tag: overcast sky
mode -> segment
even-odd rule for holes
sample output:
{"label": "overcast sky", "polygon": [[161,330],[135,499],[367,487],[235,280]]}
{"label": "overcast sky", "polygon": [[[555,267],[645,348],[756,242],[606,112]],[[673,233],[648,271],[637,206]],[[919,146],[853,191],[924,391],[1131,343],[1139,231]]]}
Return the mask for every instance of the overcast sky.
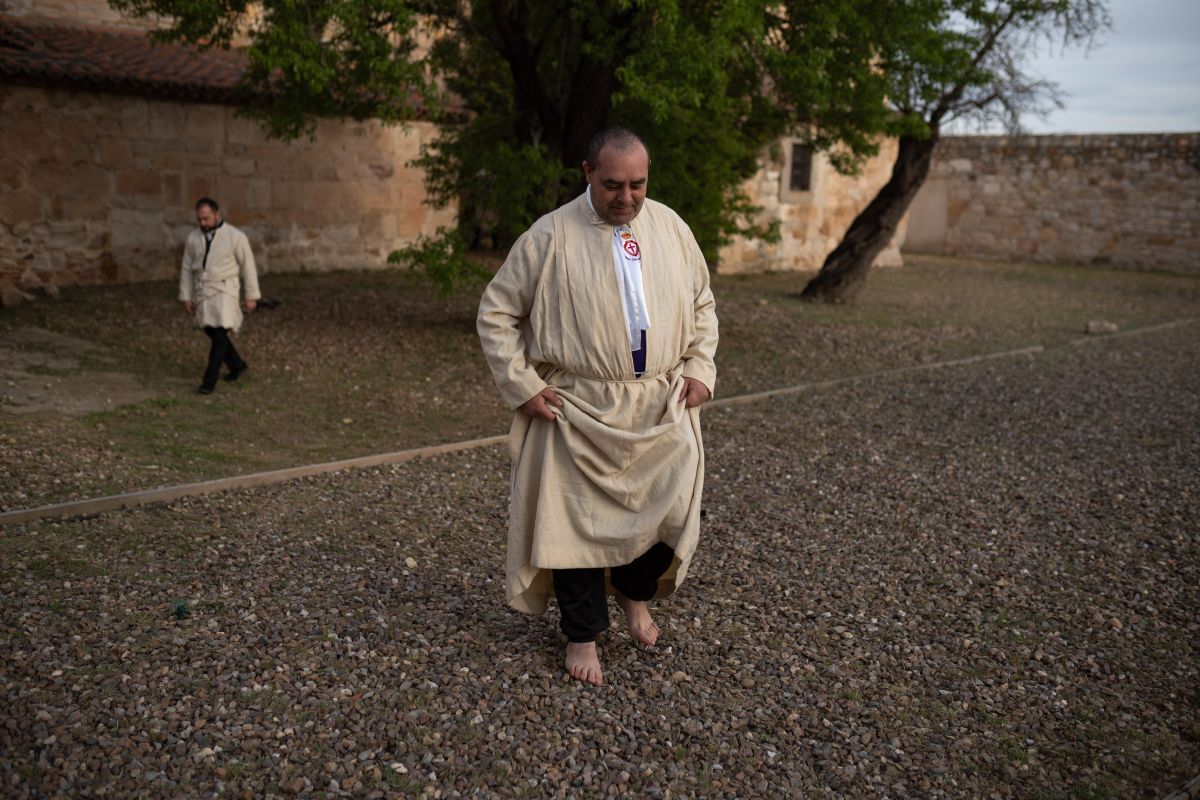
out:
{"label": "overcast sky", "polygon": [[1052,112],[1045,121],[1030,117],[1023,122],[1027,129],[1036,133],[1070,133],[1200,131],[1200,0],[1109,0],[1113,29],[1102,35],[1097,46],[1087,53],[1080,50],[1049,52],[1047,47],[1031,63],[1034,72],[1058,83],[1065,93],[1064,108]]}

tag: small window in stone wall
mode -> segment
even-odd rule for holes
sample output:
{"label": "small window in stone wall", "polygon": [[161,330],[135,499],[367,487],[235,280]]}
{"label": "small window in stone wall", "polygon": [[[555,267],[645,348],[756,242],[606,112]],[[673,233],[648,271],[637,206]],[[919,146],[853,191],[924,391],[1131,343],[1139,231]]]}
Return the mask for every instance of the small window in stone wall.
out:
{"label": "small window in stone wall", "polygon": [[812,166],[812,152],[807,146],[800,144],[792,144],[791,165],[788,188],[792,192],[806,192],[811,190]]}

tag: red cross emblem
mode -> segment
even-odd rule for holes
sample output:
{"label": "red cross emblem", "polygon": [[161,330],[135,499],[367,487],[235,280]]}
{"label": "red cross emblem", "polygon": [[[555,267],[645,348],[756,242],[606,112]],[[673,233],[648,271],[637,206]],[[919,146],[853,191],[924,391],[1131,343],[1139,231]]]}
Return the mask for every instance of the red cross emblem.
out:
{"label": "red cross emblem", "polygon": [[623,247],[626,253],[632,258],[636,258],[640,257],[640,250],[636,241],[631,240],[624,242]]}

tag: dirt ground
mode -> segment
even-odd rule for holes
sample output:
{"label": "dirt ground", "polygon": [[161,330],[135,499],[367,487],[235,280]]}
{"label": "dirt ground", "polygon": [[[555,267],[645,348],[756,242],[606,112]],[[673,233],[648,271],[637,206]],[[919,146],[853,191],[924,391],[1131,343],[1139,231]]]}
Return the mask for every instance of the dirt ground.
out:
{"label": "dirt ground", "polygon": [[[39,413],[77,416],[140,402],[153,396],[133,374],[113,371],[103,371],[103,366],[113,364],[117,361],[108,349],[88,341],[39,328],[24,327],[7,331],[0,343],[0,380],[4,388],[0,398],[0,410],[15,414],[35,414]],[[86,359],[93,368],[83,372],[83,364]]]}
{"label": "dirt ground", "polygon": [[[252,314],[236,340],[252,368],[245,378],[207,398],[195,394],[208,343],[179,309],[172,282],[65,290],[62,298],[0,312],[0,511],[501,434],[510,415],[497,396],[474,336],[474,296],[442,302],[405,272],[263,275],[263,290],[282,305]],[[911,257],[906,268],[874,272],[866,293],[852,306],[814,306],[794,297],[808,276],[795,274],[719,277],[714,282],[721,325],[719,397],[1037,344],[1050,345],[1079,337],[1090,321],[1103,320],[1127,328],[1200,314],[1200,281],[1192,277],[1077,268]]]}

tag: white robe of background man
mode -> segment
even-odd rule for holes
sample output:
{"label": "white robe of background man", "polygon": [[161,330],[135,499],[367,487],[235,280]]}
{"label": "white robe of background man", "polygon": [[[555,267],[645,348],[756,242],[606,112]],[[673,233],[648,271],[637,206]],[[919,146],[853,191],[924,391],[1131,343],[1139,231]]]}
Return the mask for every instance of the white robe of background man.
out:
{"label": "white robe of background man", "polygon": [[215,327],[239,330],[243,320],[239,294],[244,283],[246,300],[258,301],[261,297],[254,258],[247,236],[241,231],[228,223],[223,223],[215,229],[206,261],[204,233],[199,229],[191,231],[185,243],[182,265],[178,300],[195,304],[194,320],[198,327]]}
{"label": "white robe of background man", "polygon": [[477,325],[483,349],[503,398],[514,410],[549,385],[564,402],[553,423],[516,413],[509,438],[513,459],[506,587],[509,604],[526,613],[542,613],[553,590],[551,569],[626,565],[661,540],[675,550],[675,559],[661,579],[657,597],[669,595],[683,582],[698,541],[704,461],[698,410],[678,400],[685,376],[714,389],[717,323],[706,263],[688,227],[671,209],[648,198],[630,225],[641,251],[641,269],[652,327],[647,333],[646,372],[635,378],[621,292],[613,260],[613,226],[599,217],[583,195],[537,221],[519,240],[481,298]]}

